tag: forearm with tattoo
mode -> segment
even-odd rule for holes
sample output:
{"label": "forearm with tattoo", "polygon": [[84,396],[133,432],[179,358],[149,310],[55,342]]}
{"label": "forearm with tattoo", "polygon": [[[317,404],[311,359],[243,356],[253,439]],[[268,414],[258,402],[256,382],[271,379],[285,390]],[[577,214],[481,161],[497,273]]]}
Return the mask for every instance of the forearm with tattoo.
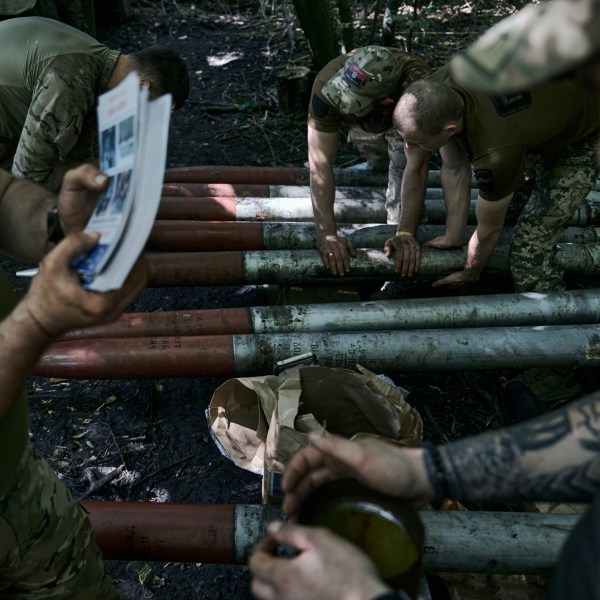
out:
{"label": "forearm with tattoo", "polygon": [[458,441],[439,447],[440,454],[450,496],[467,501],[491,501],[504,500],[587,501],[600,489],[600,393],[596,393],[566,407],[556,410],[536,419],[511,427]]}

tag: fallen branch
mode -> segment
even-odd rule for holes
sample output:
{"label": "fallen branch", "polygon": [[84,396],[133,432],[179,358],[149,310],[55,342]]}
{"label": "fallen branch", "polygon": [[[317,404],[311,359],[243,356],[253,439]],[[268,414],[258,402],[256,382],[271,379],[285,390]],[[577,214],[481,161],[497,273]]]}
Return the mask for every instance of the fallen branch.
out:
{"label": "fallen branch", "polygon": [[120,465],[120,466],[111,471],[103,477],[92,482],[89,489],[79,498],[79,501],[83,500],[89,497],[114,480],[119,477],[125,468],[125,465]]}

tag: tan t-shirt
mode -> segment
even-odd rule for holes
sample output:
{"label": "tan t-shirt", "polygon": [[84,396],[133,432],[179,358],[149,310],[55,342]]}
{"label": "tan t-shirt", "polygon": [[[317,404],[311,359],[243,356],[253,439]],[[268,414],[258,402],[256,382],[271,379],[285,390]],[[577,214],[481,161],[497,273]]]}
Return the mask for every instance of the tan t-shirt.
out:
{"label": "tan t-shirt", "polygon": [[572,79],[564,78],[546,83],[528,91],[500,96],[472,93],[462,88],[451,79],[446,66],[432,74],[432,78],[443,81],[461,94],[465,101],[465,119],[463,132],[455,138],[464,148],[472,162],[481,197],[487,200],[498,200],[517,190],[524,181],[526,155],[531,154],[548,154],[597,134],[600,128],[600,105],[597,98]]}

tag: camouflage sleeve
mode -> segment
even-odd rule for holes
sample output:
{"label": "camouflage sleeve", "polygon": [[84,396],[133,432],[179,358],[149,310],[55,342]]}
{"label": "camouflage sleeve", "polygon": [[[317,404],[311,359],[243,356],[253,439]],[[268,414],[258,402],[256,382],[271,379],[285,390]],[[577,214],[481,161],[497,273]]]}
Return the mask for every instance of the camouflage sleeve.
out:
{"label": "camouflage sleeve", "polygon": [[[14,175],[30,178],[53,191],[59,190],[60,176],[56,168],[58,162],[66,158],[75,146],[83,132],[85,116],[93,108],[95,101],[94,87],[96,70],[93,58],[85,55],[66,55],[55,58],[43,72],[33,92],[32,99],[14,159],[12,171]],[[79,149],[78,156],[85,160],[93,158],[93,145],[83,150]],[[89,144],[89,136],[84,136]]]}
{"label": "camouflage sleeve", "polygon": [[325,84],[343,65],[348,55],[340,55],[328,63],[316,76],[312,86],[308,109],[308,117],[307,121],[308,125],[319,132],[330,133],[334,133],[339,130],[341,118],[339,113],[325,98],[322,93],[322,89]]}

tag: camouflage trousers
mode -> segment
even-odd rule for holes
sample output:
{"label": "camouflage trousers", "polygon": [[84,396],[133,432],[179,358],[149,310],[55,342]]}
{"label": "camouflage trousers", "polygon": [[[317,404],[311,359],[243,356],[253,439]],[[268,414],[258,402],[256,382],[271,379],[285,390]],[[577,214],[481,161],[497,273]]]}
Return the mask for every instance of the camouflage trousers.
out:
{"label": "camouflage trousers", "polygon": [[90,522],[85,512],[29,441],[18,467],[14,483],[7,493],[0,497],[0,597],[4,600],[47,600],[51,599],[88,600],[109,600],[118,599],[110,578],[105,572],[102,555],[96,544]]}
{"label": "camouflage trousers", "polygon": [[[89,519],[48,465],[39,455],[28,438],[28,407],[27,396],[24,389],[0,422],[0,596],[1,600],[82,599],[118,599],[105,572],[103,560],[94,538]],[[0,319],[5,318],[15,306],[16,299],[5,273],[0,268]]]}
{"label": "camouflage trousers", "polygon": [[516,291],[520,292],[533,291],[561,291],[567,288],[563,280],[563,271],[555,261],[557,245],[578,206],[586,197],[594,185],[598,176],[595,154],[596,146],[596,135],[574,145],[565,147],[561,151],[547,155],[537,155],[530,158],[529,170],[534,173],[535,181],[530,197],[524,206],[513,232],[509,253],[509,264]]}
{"label": "camouflage trousers", "polygon": [[401,182],[406,163],[406,158],[403,146],[403,141],[398,132],[392,128],[380,133],[373,133],[367,132],[358,125],[352,125],[349,130],[348,141],[353,144],[367,161],[368,168],[375,171],[383,171],[388,168],[388,184],[386,194],[387,224],[397,224],[399,220]]}

